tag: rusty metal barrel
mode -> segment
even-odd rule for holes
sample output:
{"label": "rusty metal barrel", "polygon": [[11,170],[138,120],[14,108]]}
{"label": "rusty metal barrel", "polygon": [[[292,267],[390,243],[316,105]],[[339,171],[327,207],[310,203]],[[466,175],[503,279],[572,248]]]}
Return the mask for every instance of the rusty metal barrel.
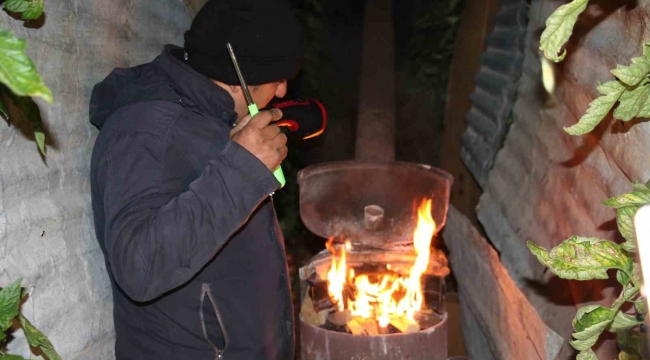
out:
{"label": "rusty metal barrel", "polygon": [[359,336],[327,330],[309,325],[302,321],[300,325],[301,339],[301,347],[302,360],[404,360],[447,360],[447,317],[445,313],[441,322],[437,325],[412,334],[395,334],[372,336]]}

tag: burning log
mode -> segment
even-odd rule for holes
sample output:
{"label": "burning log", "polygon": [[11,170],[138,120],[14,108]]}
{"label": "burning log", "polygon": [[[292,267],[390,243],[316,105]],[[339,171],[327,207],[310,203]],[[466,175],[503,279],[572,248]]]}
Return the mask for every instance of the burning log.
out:
{"label": "burning log", "polygon": [[397,317],[390,317],[390,324],[399,330],[403,333],[412,333],[420,331],[420,327],[416,321],[405,316],[401,316]]}
{"label": "burning log", "polygon": [[309,295],[314,307],[315,311],[319,312],[323,310],[327,310],[334,309],[337,304],[331,297],[329,293],[327,281],[323,280],[314,272],[307,280],[310,285]]}

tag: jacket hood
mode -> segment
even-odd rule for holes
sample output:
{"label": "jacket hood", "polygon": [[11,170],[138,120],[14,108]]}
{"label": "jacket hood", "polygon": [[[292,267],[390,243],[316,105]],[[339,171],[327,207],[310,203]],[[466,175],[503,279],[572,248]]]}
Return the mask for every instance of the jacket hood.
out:
{"label": "jacket hood", "polygon": [[184,104],[206,114],[218,117],[229,123],[235,120],[237,115],[234,109],[234,101],[228,93],[212,82],[206,77],[195,71],[172,53],[183,52],[182,48],[168,44],[162,53],[153,62],[130,68],[116,68],[102,81],[94,86],[90,101],[89,112],[90,122],[100,130],[110,115],[119,108],[137,102],[160,100]]}

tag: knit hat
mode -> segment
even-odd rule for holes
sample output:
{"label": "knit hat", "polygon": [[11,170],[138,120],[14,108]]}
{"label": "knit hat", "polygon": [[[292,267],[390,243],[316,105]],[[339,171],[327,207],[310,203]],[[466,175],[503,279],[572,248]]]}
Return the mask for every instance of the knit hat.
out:
{"label": "knit hat", "polygon": [[300,26],[287,0],[209,0],[198,13],[193,22],[189,31],[185,33],[185,50],[187,54],[187,63],[198,72],[208,77],[230,85],[238,85],[239,81],[226,47],[227,41],[232,45],[245,80],[248,84],[257,85],[294,77],[300,68],[302,53],[302,39]]}

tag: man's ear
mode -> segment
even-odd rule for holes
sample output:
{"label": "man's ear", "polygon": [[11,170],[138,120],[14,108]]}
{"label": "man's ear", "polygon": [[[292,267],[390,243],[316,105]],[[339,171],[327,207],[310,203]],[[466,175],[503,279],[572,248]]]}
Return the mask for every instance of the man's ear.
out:
{"label": "man's ear", "polygon": [[282,80],[279,84],[275,91],[275,93],[274,95],[279,98],[283,98],[286,94],[287,90],[287,82],[286,80]]}

